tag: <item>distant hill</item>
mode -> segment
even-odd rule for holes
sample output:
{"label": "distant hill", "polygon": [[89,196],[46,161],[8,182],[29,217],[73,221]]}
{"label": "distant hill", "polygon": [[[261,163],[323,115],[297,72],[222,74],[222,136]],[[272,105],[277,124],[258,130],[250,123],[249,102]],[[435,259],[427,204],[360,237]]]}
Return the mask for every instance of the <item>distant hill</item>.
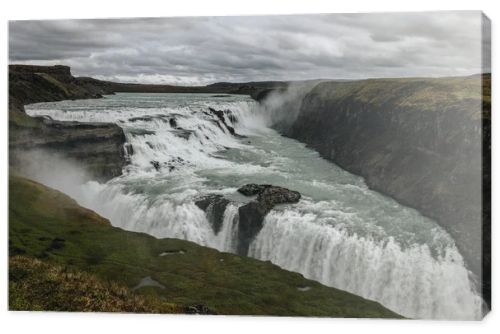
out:
{"label": "distant hill", "polygon": [[100,80],[88,77],[72,77],[70,67],[61,65],[49,66],[19,65],[9,65],[9,106],[22,110],[22,105],[30,103],[52,101],[67,99],[97,98],[103,95],[119,92],[158,93],[199,93],[255,95],[264,90],[275,88],[285,88],[290,83],[279,81],[272,81],[237,83],[220,82],[205,86],[181,86],[171,85],[123,83]]}

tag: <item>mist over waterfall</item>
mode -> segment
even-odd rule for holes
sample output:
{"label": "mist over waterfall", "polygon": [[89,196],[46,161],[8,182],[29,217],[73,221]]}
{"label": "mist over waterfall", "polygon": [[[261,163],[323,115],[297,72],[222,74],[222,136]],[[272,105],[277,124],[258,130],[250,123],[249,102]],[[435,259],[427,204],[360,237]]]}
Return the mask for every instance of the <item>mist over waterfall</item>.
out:
{"label": "mist over waterfall", "polygon": [[[37,155],[26,169],[33,177],[70,195],[81,204],[108,218],[114,226],[162,237],[180,238],[229,252],[235,252],[238,242],[238,208],[253,199],[240,194],[235,190],[247,183],[270,184],[298,191],[303,195],[299,203],[277,206],[266,216],[263,227],[250,245],[248,255],[261,260],[268,260],[288,270],[295,271],[329,286],[345,290],[376,301],[404,316],[415,318],[456,319],[480,319],[482,300],[475,291],[472,274],[466,268],[452,238],[438,225],[418,212],[368,188],[362,178],[352,174],[327,161],[298,141],[283,137],[269,126],[282,115],[272,113],[274,106],[268,104],[264,109],[248,97],[232,95],[217,97],[206,94],[117,94],[100,99],[42,103],[26,106],[27,112],[33,116],[46,115],[59,120],[102,122],[113,122],[123,127],[127,140],[126,151],[130,162],[123,175],[107,182],[58,182],[60,170],[50,165],[60,163],[55,158],[44,162],[42,155]],[[196,200],[212,194],[222,195],[230,201],[223,214],[220,230],[216,234],[205,212],[195,204]]]}

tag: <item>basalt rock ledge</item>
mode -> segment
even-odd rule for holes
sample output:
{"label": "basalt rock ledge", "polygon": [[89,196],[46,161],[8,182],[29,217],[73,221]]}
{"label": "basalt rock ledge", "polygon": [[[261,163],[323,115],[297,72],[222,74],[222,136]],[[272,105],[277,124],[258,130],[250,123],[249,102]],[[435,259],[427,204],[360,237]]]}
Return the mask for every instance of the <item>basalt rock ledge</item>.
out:
{"label": "basalt rock ledge", "polygon": [[265,216],[277,205],[282,204],[290,204],[299,202],[301,195],[299,192],[276,186],[268,185],[246,184],[237,191],[246,196],[253,196],[257,195],[256,199],[242,206],[238,209],[239,219],[237,253],[241,255],[247,255],[250,243],[262,228]]}
{"label": "basalt rock ledge", "polygon": [[90,178],[105,181],[120,175],[127,161],[124,145],[126,140],[123,130],[115,124],[111,123],[67,122],[53,120],[48,117],[31,117],[24,112],[24,105],[39,102],[48,102],[72,99],[100,98],[104,94],[111,94],[112,90],[105,85],[93,84],[92,80],[85,78],[76,78],[71,75],[70,68],[66,66],[44,66],[10,65],[9,70],[9,165],[22,170],[28,153],[33,151],[54,154],[79,164],[86,172]]}

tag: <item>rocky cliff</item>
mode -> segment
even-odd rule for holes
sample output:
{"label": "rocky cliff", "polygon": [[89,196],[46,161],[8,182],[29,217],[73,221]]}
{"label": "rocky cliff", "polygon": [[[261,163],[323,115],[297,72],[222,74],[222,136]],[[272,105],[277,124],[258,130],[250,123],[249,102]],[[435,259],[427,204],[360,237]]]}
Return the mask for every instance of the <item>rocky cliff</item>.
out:
{"label": "rocky cliff", "polygon": [[23,105],[32,103],[43,102],[58,101],[66,99],[74,99],[97,98],[102,97],[102,94],[110,94],[112,91],[109,86],[97,80],[91,81],[87,78],[76,78],[72,76],[69,67],[60,65],[51,66],[11,65],[9,67],[9,104],[10,110],[16,109],[23,110]]}
{"label": "rocky cliff", "polygon": [[126,162],[124,149],[125,137],[122,129],[115,124],[102,123],[63,122],[39,117],[33,118],[24,113],[24,105],[29,103],[58,101],[68,99],[98,98],[105,94],[113,93],[108,86],[96,80],[86,78],[80,79],[72,76],[68,66],[36,66],[10,65],[9,70],[9,165],[16,167],[21,167],[22,161],[21,155],[27,152],[40,150],[50,153],[54,153],[79,163],[85,168],[90,177],[104,181],[121,174],[122,168]]}
{"label": "rocky cliff", "polygon": [[308,144],[322,155],[350,172],[363,176],[370,187],[392,197],[401,203],[417,209],[423,214],[434,219],[453,236],[468,265],[479,277],[483,276],[485,300],[489,300],[489,194],[489,155],[490,111],[489,75],[454,78],[428,79],[384,79],[346,82],[323,82],[317,85],[298,101],[300,109],[294,121],[284,129],[276,124],[284,134]]}

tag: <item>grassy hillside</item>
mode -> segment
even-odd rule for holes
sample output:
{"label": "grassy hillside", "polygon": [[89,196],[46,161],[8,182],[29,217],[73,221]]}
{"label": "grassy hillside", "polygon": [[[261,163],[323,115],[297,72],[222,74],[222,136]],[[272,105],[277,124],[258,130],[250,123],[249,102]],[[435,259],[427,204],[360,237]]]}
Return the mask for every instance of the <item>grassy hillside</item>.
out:
{"label": "grassy hillside", "polygon": [[155,298],[146,298],[136,294],[125,286],[114,282],[104,281],[93,275],[83,272],[69,269],[65,266],[44,262],[34,258],[21,256],[14,256],[9,259],[9,278],[10,310],[39,311],[47,310],[62,311],[118,312],[155,313],[179,313],[184,312],[184,308]]}
{"label": "grassy hillside", "polygon": [[108,221],[90,210],[80,207],[74,200],[59,192],[11,173],[9,180],[9,201],[10,309],[39,309],[44,310],[170,312],[194,312],[224,314],[353,317],[384,317],[395,318],[400,317],[375,302],[305,279],[302,275],[286,271],[270,263],[220,252],[185,241],[173,239],[157,239],[145,234],[129,232],[111,226]]}

